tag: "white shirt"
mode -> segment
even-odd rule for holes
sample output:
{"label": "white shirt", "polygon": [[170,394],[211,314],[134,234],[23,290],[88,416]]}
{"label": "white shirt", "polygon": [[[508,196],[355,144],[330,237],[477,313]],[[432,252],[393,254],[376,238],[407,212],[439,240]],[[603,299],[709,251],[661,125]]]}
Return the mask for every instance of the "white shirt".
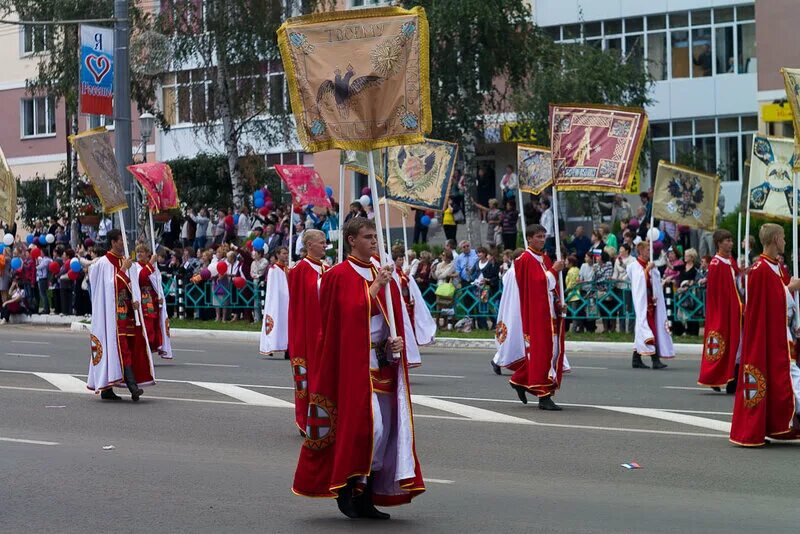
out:
{"label": "white shirt", "polygon": [[112,228],[112,222],[110,218],[105,218],[100,221],[98,229],[98,237],[105,237]]}
{"label": "white shirt", "polygon": [[544,226],[546,233],[546,238],[555,238],[554,229],[554,222],[552,206],[542,213],[541,220],[541,225]]}

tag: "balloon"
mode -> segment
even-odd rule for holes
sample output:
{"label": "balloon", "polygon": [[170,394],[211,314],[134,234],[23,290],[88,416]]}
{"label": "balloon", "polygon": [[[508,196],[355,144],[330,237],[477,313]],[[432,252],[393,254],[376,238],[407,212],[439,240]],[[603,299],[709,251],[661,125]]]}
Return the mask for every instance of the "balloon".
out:
{"label": "balloon", "polygon": [[660,231],[659,234],[658,238],[657,240],[662,242],[666,240],[665,239],[666,235],[664,231]]}
{"label": "balloon", "polygon": [[296,206],[293,211],[297,214],[300,215],[304,214],[303,213],[303,208],[300,206]]}
{"label": "balloon", "polygon": [[208,269],[209,271],[211,276],[217,276],[218,274],[217,267],[219,263],[219,262],[215,263],[211,263]]}
{"label": "balloon", "polygon": [[90,238],[86,238],[84,241],[84,245],[86,248],[90,248],[94,246],[94,241]]}
{"label": "balloon", "polygon": [[221,276],[225,275],[228,269],[228,265],[225,261],[221,261],[216,264],[217,273]]}
{"label": "balloon", "polygon": [[208,268],[204,268],[200,271],[200,275],[201,279],[205,281],[210,279],[212,275],[211,274],[210,270]]}
{"label": "balloon", "polygon": [[260,198],[258,197],[264,198],[265,196],[265,191],[261,189],[254,191],[254,198]]}
{"label": "balloon", "polygon": [[234,219],[232,215],[227,215],[224,219],[225,224],[229,226],[233,226],[234,223]]}
{"label": "balloon", "polygon": [[251,240],[247,240],[245,243],[244,247],[251,250],[253,241]]}
{"label": "balloon", "polygon": [[652,229],[648,230],[647,236],[650,241],[655,241],[659,240],[660,233],[661,233],[659,229],[657,228],[650,228]]}
{"label": "balloon", "polygon": [[265,243],[264,239],[260,237],[258,237],[253,240],[252,245],[254,250],[262,251],[264,247]]}
{"label": "balloon", "polygon": [[246,279],[240,276],[236,276],[233,281],[233,284],[236,288],[241,290],[243,288],[247,285],[247,283]]}
{"label": "balloon", "polygon": [[35,237],[31,234],[30,234],[26,236],[26,242],[29,246],[30,245],[34,242]]}
{"label": "balloon", "polygon": [[17,271],[21,269],[23,264],[22,259],[18,257],[13,257],[10,264],[12,269]]}
{"label": "balloon", "polygon": [[431,218],[427,215],[423,215],[420,221],[423,226],[429,226],[431,222]]}
{"label": "balloon", "polygon": [[52,234],[47,234],[46,237],[46,242],[47,244],[51,244],[55,242],[55,236]]}
{"label": "balloon", "polygon": [[40,235],[38,239],[39,244],[44,246],[45,245],[47,244],[47,239],[46,235]]}
{"label": "balloon", "polygon": [[238,226],[240,218],[240,213],[239,215],[238,213],[233,216],[233,224]]}
{"label": "balloon", "polygon": [[369,196],[371,195],[371,190],[369,187],[365,187],[361,189],[362,195]]}
{"label": "balloon", "polygon": [[79,273],[74,271],[69,271],[67,274],[68,278],[73,281],[77,280],[78,276],[79,278]]}
{"label": "balloon", "polygon": [[628,224],[631,229],[638,229],[638,228],[640,224],[637,218],[631,218]]}
{"label": "balloon", "polygon": [[331,197],[333,196],[334,192],[332,187],[328,186],[325,187],[326,196],[330,198]]}
{"label": "balloon", "polygon": [[0,243],[0,254],[2,254],[4,252],[6,245],[2,243]]}
{"label": "balloon", "polygon": [[371,204],[371,200],[369,196],[365,194],[359,198],[359,203],[364,207],[365,207]]}
{"label": "balloon", "polygon": [[269,215],[270,211],[270,209],[265,206],[262,207],[258,209],[258,213],[263,217],[265,217]]}
{"label": "balloon", "polygon": [[435,216],[435,212],[432,210],[428,210],[424,213],[430,218],[434,218]]}
{"label": "balloon", "polygon": [[41,257],[42,253],[41,249],[37,247],[34,247],[31,251],[30,255],[34,261]]}
{"label": "balloon", "polygon": [[82,266],[79,260],[75,259],[73,259],[70,263],[70,270],[73,272],[78,273],[82,271]]}
{"label": "balloon", "polygon": [[6,233],[3,238],[3,244],[7,246],[11,246],[14,242],[14,235],[9,233]]}
{"label": "balloon", "polygon": [[[663,242],[659,241],[655,241],[653,244],[653,251],[655,256],[659,255],[663,249]],[[656,258],[652,258],[650,259],[654,259]]]}
{"label": "balloon", "polygon": [[438,218],[434,217],[435,218],[431,218],[430,222],[430,226],[436,226],[440,223],[439,222]]}
{"label": "balloon", "polygon": [[254,200],[254,206],[257,208],[261,208],[264,206],[265,202],[263,195],[262,197],[256,197]]}
{"label": "balloon", "polygon": [[273,209],[274,205],[273,201],[271,200],[266,200],[264,206],[265,207],[270,210]]}
{"label": "balloon", "polygon": [[51,262],[48,267],[50,273],[55,276],[56,275],[60,272],[61,267],[59,263],[55,262]]}

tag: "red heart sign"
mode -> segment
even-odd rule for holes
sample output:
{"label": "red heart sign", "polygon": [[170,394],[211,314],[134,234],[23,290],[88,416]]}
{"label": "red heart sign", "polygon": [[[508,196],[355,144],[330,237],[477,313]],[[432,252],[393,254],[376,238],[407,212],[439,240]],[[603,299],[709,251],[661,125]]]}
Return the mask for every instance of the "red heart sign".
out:
{"label": "red heart sign", "polygon": [[85,62],[86,66],[94,78],[95,83],[99,83],[109,71],[111,67],[110,61],[104,56],[100,56],[92,54],[86,55]]}

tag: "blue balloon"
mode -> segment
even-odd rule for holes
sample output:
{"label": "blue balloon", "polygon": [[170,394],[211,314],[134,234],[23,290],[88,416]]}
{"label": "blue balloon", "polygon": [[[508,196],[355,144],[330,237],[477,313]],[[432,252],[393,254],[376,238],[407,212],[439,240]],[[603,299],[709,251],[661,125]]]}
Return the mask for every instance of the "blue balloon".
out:
{"label": "blue balloon", "polygon": [[27,235],[26,240],[27,244],[29,245],[33,244],[35,238],[32,234],[28,234],[30,235]]}
{"label": "blue balloon", "polygon": [[265,196],[265,194],[263,190],[259,189],[254,192],[254,198],[258,198],[259,197],[264,198]]}
{"label": "blue balloon", "polygon": [[252,246],[254,250],[258,250],[260,251],[264,249],[265,243],[264,239],[260,237],[258,237],[252,241]]}
{"label": "blue balloon", "polygon": [[425,215],[423,215],[420,220],[421,224],[426,227],[430,225],[431,221],[431,219],[429,216]]}
{"label": "blue balloon", "polygon": [[664,242],[665,240],[666,235],[664,231],[660,231],[659,237],[658,241]]}
{"label": "blue balloon", "polygon": [[240,214],[236,213],[233,217],[234,224],[237,225],[239,224]]}
{"label": "blue balloon", "polygon": [[3,253],[5,248],[5,244],[1,243],[0,244],[0,254],[2,254]]}
{"label": "blue balloon", "polygon": [[327,197],[332,197],[334,193],[334,192],[332,188],[333,187],[327,186],[326,185],[325,190]]}
{"label": "blue balloon", "polygon": [[23,264],[22,259],[18,257],[14,257],[11,261],[10,265],[13,270],[19,270],[21,269]]}
{"label": "blue balloon", "polygon": [[254,198],[254,204],[255,208],[260,208],[264,206],[265,204],[265,200],[263,196],[259,197]]}
{"label": "blue balloon", "polygon": [[47,243],[46,239],[46,235],[40,235],[38,240],[40,245],[46,245]]}
{"label": "blue balloon", "polygon": [[80,261],[76,259],[73,259],[70,263],[70,269],[74,272],[79,273],[82,271],[82,267]]}

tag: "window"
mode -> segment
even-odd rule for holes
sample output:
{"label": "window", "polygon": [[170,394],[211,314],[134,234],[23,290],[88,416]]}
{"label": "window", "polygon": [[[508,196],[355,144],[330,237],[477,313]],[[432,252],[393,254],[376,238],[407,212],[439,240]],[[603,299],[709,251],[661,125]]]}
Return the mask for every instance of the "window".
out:
{"label": "window", "polygon": [[667,58],[666,35],[665,31],[664,32],[648,33],[647,38],[648,49],[647,56],[648,62],[647,62],[649,73],[656,81],[667,80]]}
{"label": "window", "polygon": [[362,8],[378,6],[391,4],[393,0],[350,0],[350,8]]}
{"label": "window", "polygon": [[114,119],[111,117],[102,116],[98,115],[89,115],[87,118],[87,128],[92,129],[104,126],[112,130],[114,126]]}
{"label": "window", "polygon": [[163,105],[166,121],[172,125],[186,123],[202,123],[214,118],[214,97],[212,82],[216,74],[215,69],[194,69],[165,75],[162,89]]}
{"label": "window", "polygon": [[48,49],[51,42],[51,33],[47,26],[33,25],[24,25],[22,28],[22,55],[28,55],[42,52]]}
{"label": "window", "polygon": [[671,70],[671,74],[672,78],[688,78],[690,70],[689,43],[689,32],[684,30],[671,32],[671,53],[672,57]]}
{"label": "window", "polygon": [[266,155],[267,168],[274,168],[275,165],[304,165],[309,167],[313,167],[313,155],[302,152],[286,152],[282,153],[275,153]]}
{"label": "window", "polygon": [[22,137],[53,136],[56,132],[55,109],[55,101],[53,97],[41,97],[37,98],[23,99],[21,103],[21,111]]}

